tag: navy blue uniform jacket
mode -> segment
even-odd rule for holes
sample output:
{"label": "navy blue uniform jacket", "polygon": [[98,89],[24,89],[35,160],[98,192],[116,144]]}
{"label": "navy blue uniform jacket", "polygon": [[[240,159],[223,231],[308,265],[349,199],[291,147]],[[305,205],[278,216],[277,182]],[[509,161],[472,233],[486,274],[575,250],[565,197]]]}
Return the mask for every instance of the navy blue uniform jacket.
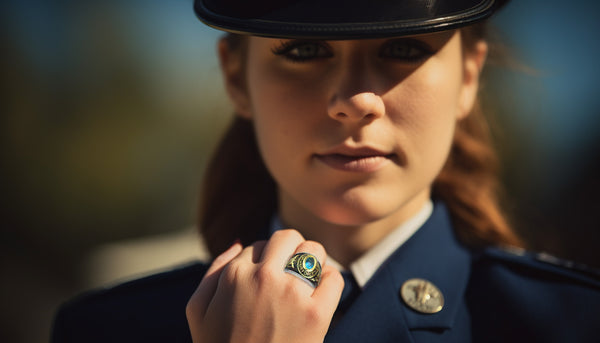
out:
{"label": "navy blue uniform jacket", "polygon": [[[445,342],[600,342],[600,280],[597,275],[544,261],[535,254],[512,253],[493,248],[478,252],[470,250],[456,240],[446,208],[436,202],[433,214],[425,224],[382,265],[347,312],[328,333],[325,342],[399,342],[414,343]],[[62,306],[56,316],[52,337],[53,343],[72,342],[191,342],[185,314],[185,306],[207,268],[206,264],[198,263],[106,289],[93,291],[72,300]],[[424,278],[437,286],[445,298],[445,305],[440,312],[433,314],[422,314],[405,305],[398,292],[402,284],[410,278]]]}

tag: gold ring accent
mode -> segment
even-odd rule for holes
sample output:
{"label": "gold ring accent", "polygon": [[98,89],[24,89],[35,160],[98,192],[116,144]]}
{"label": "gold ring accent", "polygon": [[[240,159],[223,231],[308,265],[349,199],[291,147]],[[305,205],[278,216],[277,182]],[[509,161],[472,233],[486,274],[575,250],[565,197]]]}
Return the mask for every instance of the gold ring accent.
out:
{"label": "gold ring accent", "polygon": [[313,287],[317,287],[320,281],[322,268],[320,263],[317,258],[313,255],[308,253],[297,253],[290,258],[284,269],[285,271],[300,277],[300,278],[309,282]]}

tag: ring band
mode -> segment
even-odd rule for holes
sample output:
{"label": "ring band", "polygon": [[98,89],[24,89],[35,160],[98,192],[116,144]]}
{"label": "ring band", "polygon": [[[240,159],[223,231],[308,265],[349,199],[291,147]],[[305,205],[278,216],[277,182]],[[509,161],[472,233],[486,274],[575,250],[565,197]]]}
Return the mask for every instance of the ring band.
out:
{"label": "ring band", "polygon": [[320,281],[321,277],[321,265],[318,260],[314,255],[307,253],[297,253],[291,257],[286,265],[284,270],[289,273],[293,274],[310,283],[313,287],[317,287]]}

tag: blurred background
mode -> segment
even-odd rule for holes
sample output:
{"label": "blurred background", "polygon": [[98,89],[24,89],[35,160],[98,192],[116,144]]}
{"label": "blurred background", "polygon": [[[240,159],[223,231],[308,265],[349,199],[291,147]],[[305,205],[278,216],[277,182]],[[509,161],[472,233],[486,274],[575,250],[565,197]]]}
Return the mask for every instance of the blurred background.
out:
{"label": "blurred background", "polygon": [[[116,0],[94,1],[60,0],[7,0],[2,2],[1,31],[0,176],[1,214],[0,235],[0,342],[47,342],[53,313],[61,302],[87,288],[102,286],[190,260],[207,258],[200,239],[195,232],[196,198],[205,163],[232,111],[223,94],[214,48],[219,33],[199,23],[192,12],[192,0]],[[484,90],[486,103],[495,110],[496,120],[502,127],[499,147],[504,158],[503,170],[516,227],[533,248],[591,265],[600,267],[600,202],[597,195],[600,191],[600,98],[595,87],[600,76],[597,60],[600,50],[600,23],[597,19],[600,1],[519,0],[511,2],[494,20],[500,35],[517,62],[510,67],[489,66]]]}

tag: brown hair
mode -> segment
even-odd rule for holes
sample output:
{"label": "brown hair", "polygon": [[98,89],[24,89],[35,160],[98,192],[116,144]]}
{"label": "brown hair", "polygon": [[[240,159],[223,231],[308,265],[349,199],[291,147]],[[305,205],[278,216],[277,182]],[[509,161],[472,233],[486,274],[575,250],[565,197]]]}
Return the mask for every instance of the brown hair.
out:
{"label": "brown hair", "polygon": [[[252,123],[240,117],[235,116],[209,163],[205,177],[200,200],[200,228],[211,254],[215,256],[224,250],[238,238],[245,245],[253,242],[268,225],[270,218],[277,209],[276,185],[266,168],[259,153]],[[449,157],[439,176],[434,181],[432,193],[433,197],[441,200],[448,206],[458,235],[466,243],[472,246],[499,245],[521,245],[520,241],[509,225],[499,203],[498,158],[492,146],[492,137],[489,126],[478,101],[470,115],[458,123]],[[479,24],[461,30],[465,49],[469,49],[479,40],[485,38],[485,25]],[[245,39],[241,36],[229,34],[224,38],[232,51],[243,53]]]}

